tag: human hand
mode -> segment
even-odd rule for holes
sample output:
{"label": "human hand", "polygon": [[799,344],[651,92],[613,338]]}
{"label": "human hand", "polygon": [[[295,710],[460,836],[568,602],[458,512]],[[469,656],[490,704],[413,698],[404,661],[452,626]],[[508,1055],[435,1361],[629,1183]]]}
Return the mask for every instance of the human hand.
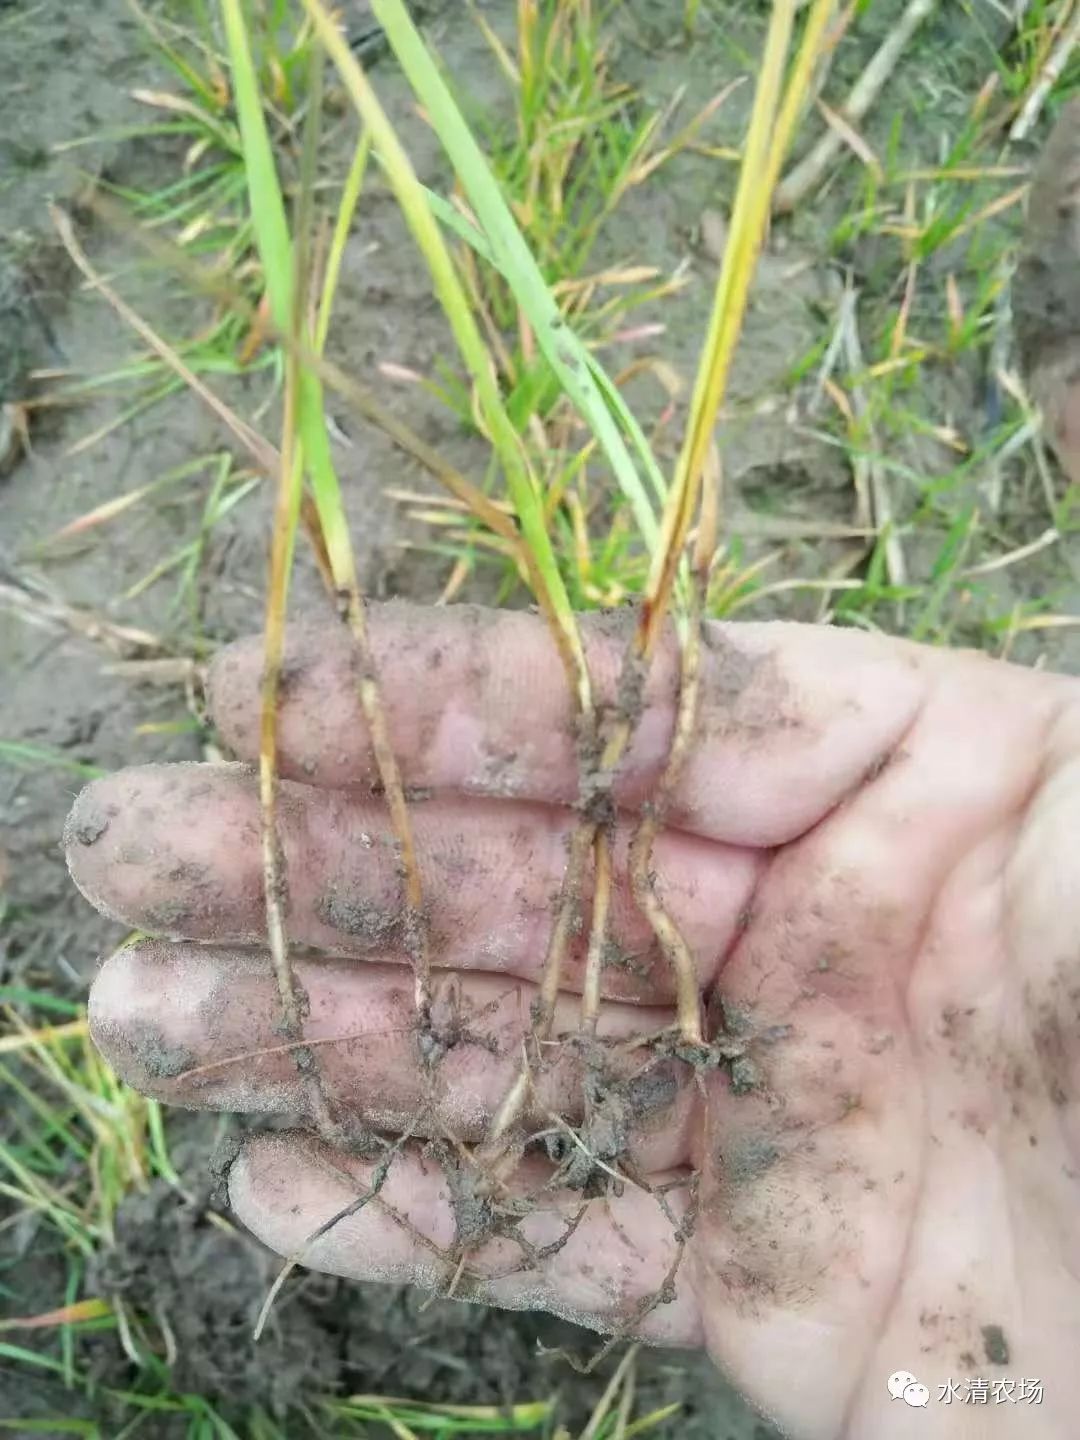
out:
{"label": "human hand", "polygon": [[[424,1134],[478,1140],[517,1067],[572,824],[577,770],[571,709],[547,629],[530,615],[389,605],[371,612],[382,690],[412,807],[441,984],[435,1010],[450,1048],[432,1073],[417,1065],[393,848],[343,633],[293,631],[280,708],[281,804],[291,940],[325,953],[294,961],[311,1003],[304,1034],[335,1112],[391,1137],[416,1126],[375,1199],[323,1235],[304,1263],[349,1277],[409,1281],[512,1307],[546,1308],[609,1332],[643,1311],[677,1259],[672,1217],[690,1202],[682,1179],[700,1170],[696,1223],[668,1301],[642,1315],[640,1333],[657,1342],[704,1346],[754,1402],[795,1436],[1072,1435],[1080,1385],[1075,1362],[1080,1336],[1080,685],[1072,680],[850,631],[779,624],[708,626],[697,742],[654,856],[658,889],[692,948],[711,1017],[745,1038],[744,1067],[700,1072],[666,1058],[621,1089],[616,1166],[649,1179],[593,1197],[567,1238],[581,1193],[551,1194],[519,1223],[525,1243],[481,1225],[461,1267],[461,1241],[485,1203]],[[244,765],[141,766],[92,783],[76,800],[65,835],[73,878],[97,908],[167,939],[142,941],[105,961],[89,1001],[96,1043],[130,1083],[173,1104],[303,1115],[308,1092],[280,1032],[276,983],[265,951],[257,779]],[[228,1178],[239,1218],[283,1255],[366,1190],[378,1162],[293,1131],[248,1139]],[[660,1031],[672,1021],[670,976],[621,880],[599,1032],[611,1040]],[[624,872],[627,830],[665,763],[673,722],[678,657],[669,647],[652,668],[644,717],[619,773],[617,861]],[[210,702],[222,736],[244,761],[257,755],[261,644],[230,647],[213,665]],[[529,1124],[580,1111],[582,1078],[573,1046],[562,1046],[539,1078]],[[943,1404],[938,1388],[967,1376],[1040,1379],[1043,1403]],[[626,632],[619,617],[582,622],[598,696],[613,697]],[[569,961],[554,1033],[576,1029],[584,936]],[[920,1419],[885,1387],[893,1371],[911,1370],[931,1393]],[[534,1155],[521,1168],[535,1180],[553,1167]]]}

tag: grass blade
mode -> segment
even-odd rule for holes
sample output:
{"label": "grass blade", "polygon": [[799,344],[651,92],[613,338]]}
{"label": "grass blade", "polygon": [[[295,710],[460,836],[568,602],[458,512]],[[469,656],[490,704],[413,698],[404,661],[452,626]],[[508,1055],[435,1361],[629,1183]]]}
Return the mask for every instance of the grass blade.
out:
{"label": "grass blade", "polygon": [[[639,530],[650,552],[658,541],[658,527],[655,512],[624,440],[609,409],[603,389],[597,385],[586,347],[568,326],[537,265],[490,168],[402,0],[373,0],[373,8],[419,100],[423,105],[478,218],[493,264],[500,271],[534,330],[538,344],[566,392],[590,428],[607,457],[617,481],[632,508]],[[654,487],[658,471],[651,471]]]}
{"label": "grass blade", "polygon": [[[373,145],[431,273],[435,289],[446,314],[463,359],[476,386],[485,425],[502,465],[539,585],[537,597],[551,621],[564,663],[572,678],[573,692],[583,713],[592,709],[589,683],[576,622],[546,527],[541,499],[517,433],[507,415],[487,351],[445,242],[411,163],[379,101],[322,0],[302,0],[322,43],[334,62],[352,102],[371,135]],[[403,9],[398,12],[398,21],[409,23]],[[378,16],[385,28],[387,18]]]}
{"label": "grass blade", "polygon": [[279,329],[286,331],[291,327],[293,287],[292,249],[287,218],[272,148],[266,125],[259,85],[240,0],[220,0],[229,52],[251,214],[261,260],[264,268],[272,315]]}

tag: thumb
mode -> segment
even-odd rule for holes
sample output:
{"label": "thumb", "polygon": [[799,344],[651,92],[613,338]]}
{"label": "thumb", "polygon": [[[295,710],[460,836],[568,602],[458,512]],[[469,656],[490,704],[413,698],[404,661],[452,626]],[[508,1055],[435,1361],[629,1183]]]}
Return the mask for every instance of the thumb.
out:
{"label": "thumb", "polygon": [[[941,1016],[961,1012],[993,1027],[1003,952],[998,898],[1005,853],[1045,763],[1045,737],[1070,683],[952,655],[928,672],[925,699],[892,759],[798,839],[774,851],[750,902],[742,935],[720,971],[714,1019],[735,1055],[728,1071],[712,1075],[703,1154],[695,1272],[705,1331],[713,1354],[751,1397],[800,1435],[891,1434],[879,1407],[889,1401],[883,1379],[900,1364],[925,1357],[923,1383],[965,1350],[981,1354],[980,1325],[1001,1316],[997,1297],[972,1316],[961,1343],[938,1357],[923,1356],[919,1317],[932,1303],[944,1268],[936,1243],[967,1264],[968,1248],[926,1198],[967,1192],[952,1160],[980,1138],[974,1130],[939,1148],[929,1140],[932,1122],[940,1139],[986,1097],[985,1071],[941,1051]],[[865,1428],[848,1429],[864,1386],[880,1371],[880,1392],[866,1393]],[[967,1230],[991,1254],[972,1212]],[[973,1301],[988,1297],[961,1274]]]}

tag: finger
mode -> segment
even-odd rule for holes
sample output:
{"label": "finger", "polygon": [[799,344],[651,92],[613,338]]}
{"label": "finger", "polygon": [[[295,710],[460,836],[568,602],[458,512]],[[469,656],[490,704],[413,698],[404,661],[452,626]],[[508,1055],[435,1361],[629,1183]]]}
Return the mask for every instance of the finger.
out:
{"label": "finger", "polygon": [[[91,903],[130,926],[172,937],[236,944],[260,943],[265,937],[258,779],[247,767],[190,765],[135,767],[94,782],[78,796],[65,833],[71,874]],[[488,969],[533,978],[542,967],[555,895],[565,870],[572,813],[551,806],[451,800],[415,806],[414,825],[434,957],[440,966]],[[289,900],[288,930],[292,941],[336,953],[399,959],[405,955],[398,860],[383,803],[358,793],[284,783],[280,795],[279,816]],[[658,889],[692,947],[705,982],[734,932],[761,860],[750,852],[719,847],[678,831],[659,836],[653,853]],[[616,843],[617,872],[605,990],[627,998],[668,999],[673,991],[668,968],[635,904],[626,877],[626,831]],[[565,984],[579,989],[588,930],[581,927],[568,958]]]}
{"label": "finger", "polygon": [[[303,1041],[317,1066],[323,1093],[334,1109],[370,1128],[400,1134],[423,1109],[416,1133],[480,1140],[519,1067],[537,988],[525,982],[476,973],[443,982],[434,999],[431,1028],[439,1048],[439,1062],[424,1072],[419,1068],[411,978],[400,966],[297,960],[293,969],[309,1001]],[[282,1043],[278,992],[269,955],[151,941],[122,949],[105,961],[90,992],[90,1023],[95,1043],[126,1081],[155,1098],[188,1107],[307,1116],[311,1093],[296,1064],[296,1047]],[[625,1152],[636,1167],[663,1167],[686,1162],[698,1095],[685,1065],[653,1058],[640,1048],[617,1055],[609,1046],[602,1051],[611,1070],[590,1129],[601,1160],[617,1162]],[[585,1052],[579,1047],[554,1043],[536,1074],[528,1129],[548,1131],[561,1116],[577,1124],[582,1115]],[[597,1030],[600,1041],[638,1038],[671,1025],[669,1010],[609,1003],[601,1008]],[[578,1002],[564,995],[556,1008],[554,1039],[578,1029]]]}
{"label": "finger", "polygon": [[[698,834],[739,844],[770,845],[785,842],[817,821],[904,732],[922,696],[919,649],[855,632],[783,624],[707,625],[697,741],[679,786],[672,820]],[[377,667],[396,752],[408,786],[569,804],[577,798],[579,765],[573,712],[555,648],[543,620],[533,615],[463,606],[434,609],[395,604],[371,608],[371,627]],[[283,773],[321,785],[373,784],[377,777],[358,693],[356,655],[343,631],[324,627],[290,631],[280,709],[279,733]],[[634,808],[651,792],[669,752],[677,687],[677,651],[669,640],[645,680],[643,717],[619,771],[618,803]],[[244,760],[258,755],[262,642],[254,638],[224,649],[213,665],[209,687],[213,715],[225,741]],[[613,705],[632,615],[581,616],[581,624],[598,703]]]}
{"label": "finger", "polygon": [[[485,1239],[491,1220],[467,1172],[452,1185],[436,1159],[410,1147],[393,1163],[381,1191],[358,1212],[338,1222],[304,1254],[307,1267],[357,1280],[409,1283],[446,1294],[458,1270],[457,1238],[474,1239],[452,1293],[511,1309],[542,1309],[597,1330],[613,1331],[628,1323],[644,1339],[676,1345],[700,1345],[702,1328],[692,1291],[680,1274],[675,1279],[673,1300],[652,1307],[636,1326],[634,1320],[662,1290],[678,1253],[672,1223],[655,1197],[628,1185],[622,1194],[583,1202],[577,1193],[559,1192],[543,1197],[516,1227],[522,1244],[510,1234]],[[314,1231],[370,1190],[374,1165],[336,1152],[310,1137],[278,1134],[255,1137],[247,1142],[229,1173],[230,1203],[243,1223],[280,1255],[301,1251]],[[686,1191],[668,1190],[664,1202],[677,1221],[686,1208]]]}

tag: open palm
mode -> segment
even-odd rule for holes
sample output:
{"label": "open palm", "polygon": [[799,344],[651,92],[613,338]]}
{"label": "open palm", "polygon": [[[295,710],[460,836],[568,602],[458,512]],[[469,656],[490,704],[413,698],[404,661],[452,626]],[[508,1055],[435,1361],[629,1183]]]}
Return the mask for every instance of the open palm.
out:
{"label": "open palm", "polygon": [[[311,1002],[304,1030],[333,1108],[360,1131],[413,1132],[376,1199],[325,1233],[305,1263],[346,1276],[414,1282],[507,1306],[545,1308],[609,1331],[635,1316],[648,1339],[704,1346],[762,1410],[797,1436],[1072,1435],[1080,1338],[1080,687],[1073,681],[851,632],[778,624],[709,627],[697,744],[654,858],[658,889],[694,950],[711,1020],[743,1053],[702,1082],[676,1059],[653,1066],[622,1090],[612,1147],[646,1183],[615,1186],[583,1203],[580,1192],[553,1192],[519,1224],[527,1243],[481,1230],[463,1268],[455,1261],[476,1205],[429,1134],[478,1139],[518,1065],[573,820],[577,770],[571,708],[544,624],[530,615],[389,606],[372,614],[383,691],[413,810],[440,983],[436,1007],[447,1048],[430,1081],[417,1062],[394,850],[356,693],[354,656],[332,626],[293,632],[281,705],[282,825],[297,973]],[[139,942],[105,962],[90,998],[96,1042],[131,1083],[174,1104],[304,1115],[308,1091],[280,1031],[277,992],[264,938],[257,781],[249,765],[142,766],[94,783],[78,797],[67,830],[74,879],[97,908],[165,939]],[[599,1034],[632,1037],[670,1024],[672,981],[625,882],[627,833],[664,764],[673,723],[677,657],[670,648],[653,667],[644,718],[619,774],[618,889]],[[378,1162],[296,1130],[251,1138],[230,1173],[231,1204],[255,1233],[284,1255],[364,1191]],[[229,648],[214,666],[210,697],[220,732],[243,762],[257,755],[260,644]],[[565,1045],[536,1082],[535,1129],[580,1110],[579,1052]],[[626,617],[599,617],[584,627],[598,694],[614,696]],[[690,1169],[701,1170],[696,1223],[671,1290],[677,1215]],[[555,1034],[576,1029],[585,935],[570,956]],[[886,1378],[910,1370],[931,1394],[921,1414],[888,1394]],[[969,1378],[1016,1381],[977,1406],[944,1387]],[[1042,1382],[1042,1404],[1021,1400],[1020,1377]],[[534,1155],[524,1166],[540,1177],[551,1163]]]}

